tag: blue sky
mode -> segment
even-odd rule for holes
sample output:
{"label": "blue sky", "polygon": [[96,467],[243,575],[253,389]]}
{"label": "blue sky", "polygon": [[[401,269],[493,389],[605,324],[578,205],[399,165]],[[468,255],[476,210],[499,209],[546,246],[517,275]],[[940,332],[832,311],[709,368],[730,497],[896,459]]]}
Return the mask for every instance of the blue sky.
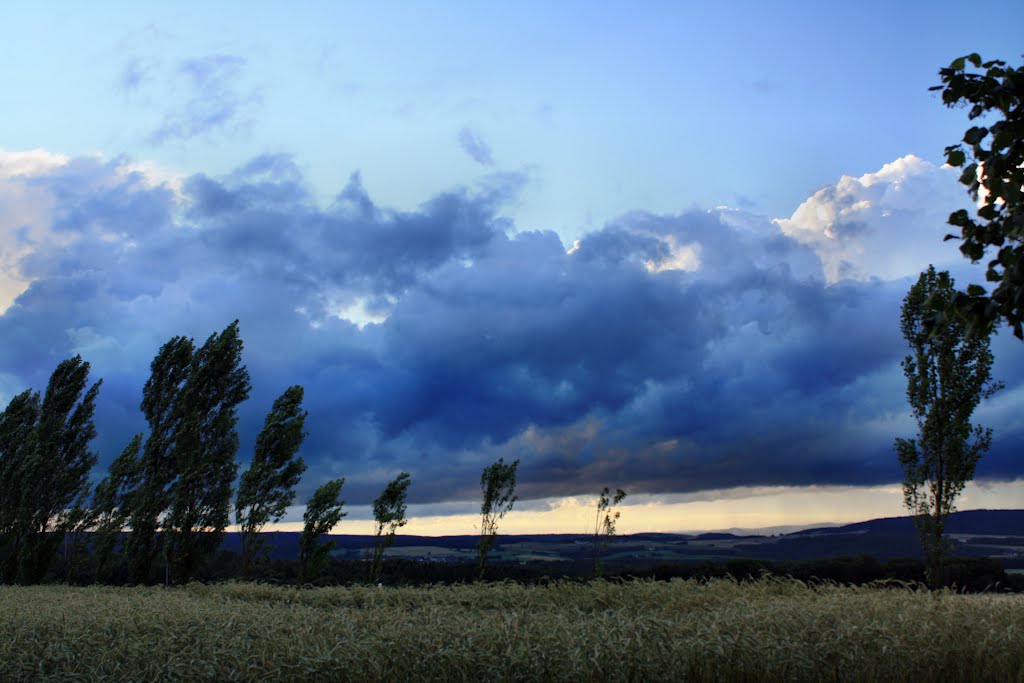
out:
{"label": "blue sky", "polygon": [[[8,34],[0,48],[0,86],[5,94],[0,159],[0,401],[29,386],[42,387],[58,360],[80,351],[103,379],[96,446],[104,467],[143,423],[137,409],[149,362],[162,342],[179,333],[203,339],[239,317],[254,389],[241,420],[243,467],[264,412],[289,383],[304,384],[311,415],[302,500],[327,476],[346,476],[354,532],[372,496],[400,469],[412,471],[417,532],[464,531],[472,522],[480,468],[499,457],[521,457],[519,523],[524,530],[581,531],[592,494],[606,485],[630,491],[625,530],[745,527],[856,519],[900,512],[893,437],[913,433],[903,394],[898,304],[919,270],[934,262],[964,281],[981,278],[942,237],[945,216],[968,201],[940,155],[968,126],[964,112],[945,110],[932,92],[938,68],[967,51],[1019,63],[1024,10],[991,4],[919,3],[519,3],[303,3],[53,4],[0,10]],[[1024,397],[1024,347],[1004,333],[996,338],[997,374],[1008,386],[978,413],[997,435],[964,504],[1020,507],[1024,435],[1012,407]]]}

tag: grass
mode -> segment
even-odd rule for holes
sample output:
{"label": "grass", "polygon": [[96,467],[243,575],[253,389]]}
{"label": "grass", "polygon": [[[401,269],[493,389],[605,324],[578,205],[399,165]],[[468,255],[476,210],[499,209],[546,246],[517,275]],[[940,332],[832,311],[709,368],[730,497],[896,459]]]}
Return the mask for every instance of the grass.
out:
{"label": "grass", "polygon": [[937,681],[973,680],[1024,681],[1024,595],[959,595],[948,591],[934,594],[897,587],[806,586],[795,581],[768,578],[753,582],[711,581],[553,583],[549,585],[486,584],[406,588],[353,587],[308,589],[241,583],[164,588],[69,587],[65,586],[0,587],[0,681],[64,681],[184,680],[251,681],[487,681],[876,680]]}

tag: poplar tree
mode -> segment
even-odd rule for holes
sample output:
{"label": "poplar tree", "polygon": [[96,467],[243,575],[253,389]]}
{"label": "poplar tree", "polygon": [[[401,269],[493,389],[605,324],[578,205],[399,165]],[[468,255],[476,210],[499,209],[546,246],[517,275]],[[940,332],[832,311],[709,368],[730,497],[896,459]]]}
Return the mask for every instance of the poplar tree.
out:
{"label": "poplar tree", "polygon": [[907,382],[907,398],[918,426],[918,439],[896,438],[895,446],[904,475],[903,487],[905,504],[913,515],[924,550],[929,584],[934,589],[943,584],[943,565],[947,550],[944,534],[945,519],[955,510],[954,501],[974,475],[976,464],[991,442],[991,430],[970,424],[971,415],[982,399],[992,395],[1002,384],[991,382],[990,373],[993,358],[989,346],[989,333],[970,333],[967,321],[957,316],[948,316],[936,322],[932,310],[950,305],[956,295],[954,282],[947,272],[937,273],[931,266],[910,289],[901,309],[901,330],[912,350],[902,363]]}
{"label": "poplar tree", "polygon": [[174,582],[187,584],[210,554],[220,545],[230,518],[232,485],[237,473],[236,455],[239,445],[237,430],[237,406],[247,398],[250,390],[248,371],[241,363],[242,346],[237,319],[221,333],[212,335],[194,354],[184,383],[177,398],[176,422],[173,434],[173,452],[178,474],[171,487],[170,504],[164,531],[167,535],[167,553]]}
{"label": "poplar tree", "polygon": [[151,374],[144,387],[141,408],[151,428],[138,466],[138,476],[133,485],[125,495],[130,529],[125,545],[131,582],[142,584],[149,582],[155,561],[162,551],[165,538],[156,534],[163,524],[162,517],[170,506],[171,487],[177,477],[178,468],[174,451],[176,433],[182,416],[181,393],[190,370],[195,349],[193,340],[177,335],[163,345],[151,364]]}
{"label": "poplar tree", "polygon": [[333,542],[320,543],[322,535],[328,534],[347,513],[343,512],[344,501],[338,499],[345,480],[341,478],[328,481],[317,489],[307,505],[304,515],[304,526],[299,543],[299,583],[304,584],[314,579],[322,572],[333,546]]}
{"label": "poplar tree", "polygon": [[511,510],[517,498],[514,494],[516,483],[516,471],[519,463],[518,459],[510,464],[505,464],[502,458],[483,469],[480,482],[483,495],[481,510],[482,517],[480,539],[478,543],[478,560],[479,578],[483,580],[487,555],[496,543],[498,522]]}
{"label": "poplar tree", "polygon": [[370,565],[369,578],[371,583],[376,582],[380,573],[384,552],[394,541],[396,531],[408,522],[405,516],[407,490],[411,482],[409,473],[403,471],[387,485],[379,497],[374,500],[373,507],[375,522],[375,545]]}
{"label": "poplar tree", "polygon": [[301,407],[304,391],[301,386],[296,385],[287,389],[274,403],[257,438],[253,460],[248,470],[241,477],[235,506],[236,522],[240,528],[243,572],[246,577],[251,576],[252,566],[264,545],[260,533],[266,524],[279,521],[295,497],[295,487],[306,468],[304,461],[296,455],[305,437],[304,424],[308,413]]}
{"label": "poplar tree", "polygon": [[[5,559],[5,580],[9,582],[14,578],[23,583],[37,583],[43,579],[51,566],[64,534],[75,528],[89,492],[88,476],[98,457],[88,446],[96,432],[93,420],[96,399],[102,379],[86,389],[90,365],[79,356],[60,362],[51,376],[41,404],[38,395],[28,391],[15,398],[5,411],[0,436],[5,473],[10,469],[11,479],[4,479],[5,521],[8,555]],[[12,439],[25,439],[21,444],[12,443]]]}
{"label": "poplar tree", "polygon": [[603,570],[601,556],[616,533],[616,524],[621,514],[616,508],[627,495],[622,489],[617,489],[614,497],[610,497],[610,491],[608,487],[604,487],[599,496],[596,511],[594,541],[594,578],[600,578]]}
{"label": "poplar tree", "polygon": [[25,483],[26,465],[35,446],[36,428],[40,410],[40,394],[30,389],[13,398],[0,415],[0,579],[8,585],[16,580],[18,564],[20,522],[23,518],[23,502],[21,493]]}

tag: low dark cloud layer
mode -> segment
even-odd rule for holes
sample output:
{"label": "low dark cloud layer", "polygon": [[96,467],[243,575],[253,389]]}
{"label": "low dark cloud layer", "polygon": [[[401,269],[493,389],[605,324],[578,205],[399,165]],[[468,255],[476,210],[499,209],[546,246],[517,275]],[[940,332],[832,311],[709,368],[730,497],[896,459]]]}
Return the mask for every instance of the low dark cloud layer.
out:
{"label": "low dark cloud layer", "polygon": [[[137,408],[150,361],[162,343],[180,333],[201,340],[239,318],[254,391],[241,413],[243,464],[272,400],[292,383],[305,385],[310,418],[304,456],[311,466],[300,494],[307,496],[322,478],[345,475],[348,502],[366,504],[399,469],[413,472],[412,500],[423,502],[476,498],[480,469],[498,456],[521,458],[520,495],[534,497],[588,493],[606,484],[651,494],[758,485],[875,484],[899,480],[891,440],[914,431],[905,406],[897,312],[912,277],[845,279],[828,285],[815,239],[739,210],[691,211],[676,215],[628,214],[566,246],[555,232],[519,232],[501,213],[522,179],[501,175],[433,197],[411,212],[377,206],[355,174],[329,207],[318,206],[297,167],[286,157],[261,157],[226,177],[191,176],[174,189],[120,163],[81,159],[0,182],[33,189],[13,196],[49,197],[30,248],[9,265],[32,284],[0,318],[0,399],[30,386],[42,388],[57,361],[80,352],[104,380],[97,417],[101,462],[105,468],[134,432],[146,428]],[[1024,390],[1024,348],[1003,334],[994,343],[1007,389],[986,415],[997,441],[977,472],[981,478],[1012,479],[1024,475],[1024,434],[1007,402]],[[857,238],[846,230],[844,250]]]}

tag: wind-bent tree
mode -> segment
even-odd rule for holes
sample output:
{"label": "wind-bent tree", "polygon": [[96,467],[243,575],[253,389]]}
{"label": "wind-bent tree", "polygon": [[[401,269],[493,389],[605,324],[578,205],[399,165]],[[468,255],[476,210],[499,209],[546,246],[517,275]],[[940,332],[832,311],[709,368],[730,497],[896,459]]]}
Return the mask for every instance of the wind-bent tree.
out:
{"label": "wind-bent tree", "polygon": [[230,519],[232,485],[238,468],[235,458],[239,445],[237,430],[237,406],[248,397],[250,389],[248,372],[241,362],[243,345],[236,320],[221,333],[211,335],[203,346],[195,352],[177,402],[173,450],[178,475],[171,488],[170,506],[164,531],[168,536],[167,553],[175,583],[187,583],[206,559],[220,544]]}
{"label": "wind-bent tree", "polygon": [[902,363],[907,380],[907,397],[918,426],[918,439],[896,438],[895,446],[904,475],[903,485],[905,504],[914,516],[926,558],[929,585],[935,589],[943,584],[943,562],[946,551],[943,535],[945,519],[954,509],[955,499],[974,475],[976,464],[991,443],[991,430],[970,424],[971,415],[982,399],[994,393],[1002,385],[991,382],[990,371],[993,359],[989,346],[989,336],[969,333],[966,322],[957,316],[949,316],[937,322],[932,319],[932,308],[950,305],[956,295],[954,282],[947,272],[936,273],[931,265],[911,288],[902,305],[901,330],[912,350]]}
{"label": "wind-bent tree", "polygon": [[343,512],[344,501],[338,500],[345,480],[341,478],[328,481],[317,489],[308,503],[304,516],[304,526],[299,543],[299,584],[305,584],[317,577],[323,571],[333,546],[332,540],[322,544],[320,539],[334,528],[347,513]]}
{"label": "wind-bent tree", "polygon": [[397,529],[405,525],[407,521],[405,516],[407,490],[411,481],[409,473],[403,471],[387,485],[382,493],[373,503],[373,507],[375,522],[375,545],[370,565],[369,578],[371,583],[378,581],[385,549],[393,543]]}
{"label": "wind-bent tree", "polygon": [[141,408],[151,429],[138,466],[138,479],[126,494],[130,531],[125,544],[130,576],[133,583],[144,584],[150,580],[154,563],[163,550],[166,539],[156,534],[163,525],[162,517],[170,506],[171,488],[177,477],[178,466],[175,457],[175,436],[182,417],[181,393],[190,370],[195,349],[193,340],[178,335],[163,345],[151,364],[151,374],[144,387]]}
{"label": "wind-bent tree", "polygon": [[498,522],[511,510],[517,498],[514,494],[516,483],[516,471],[519,463],[518,459],[510,464],[505,464],[502,458],[483,469],[480,482],[483,495],[481,510],[482,519],[480,539],[478,543],[478,558],[479,578],[483,580],[487,556],[496,543]]}
{"label": "wind-bent tree", "polygon": [[308,413],[301,408],[304,392],[301,386],[296,385],[287,389],[274,403],[257,438],[254,456],[250,467],[241,477],[236,502],[236,522],[240,529],[243,573],[247,578],[251,576],[253,563],[264,548],[260,533],[267,523],[280,521],[295,498],[295,488],[306,468],[304,461],[296,455],[305,437],[304,424]]}
{"label": "wind-bent tree", "polygon": [[17,577],[20,538],[25,513],[22,496],[29,457],[35,448],[36,427],[40,410],[40,394],[30,389],[14,397],[0,415],[0,579],[7,584],[13,583]]}
{"label": "wind-bent tree", "polygon": [[627,494],[621,489],[617,489],[614,497],[609,498],[610,492],[608,487],[604,487],[601,492],[598,501],[596,510],[594,540],[594,578],[600,578],[603,570],[602,563],[602,554],[616,533],[616,523],[622,513],[614,508],[619,505]]}
{"label": "wind-bent tree", "polygon": [[[996,255],[988,264],[986,279],[996,285],[989,295],[981,285],[972,284],[954,299],[950,311],[957,311],[975,328],[985,329],[1000,320],[1005,320],[1018,338],[1024,339],[1024,68],[1010,68],[1001,60],[983,61],[977,53],[955,59],[950,66],[939,71],[942,83],[930,89],[942,91],[942,101],[948,107],[969,106],[968,117],[972,121],[983,116],[996,118],[989,126],[973,126],[965,132],[962,142],[945,148],[947,164],[963,168],[960,179],[976,203],[980,202],[974,219],[963,209],[951,214],[947,223],[961,229],[961,252],[973,262],[980,261],[991,246]],[[981,70],[978,74],[968,70],[968,65]],[[947,235],[946,239],[957,239],[957,235]]]}
{"label": "wind-bent tree", "polygon": [[[88,448],[96,432],[93,420],[96,399],[102,379],[86,389],[90,365],[77,356],[60,363],[51,376],[29,440],[29,448],[18,455],[17,493],[20,500],[14,519],[17,549],[17,579],[23,583],[37,583],[47,574],[66,531],[72,531],[81,520],[78,513],[85,508],[89,489],[88,474],[97,461],[97,455]],[[27,408],[26,403],[21,403],[19,410]]]}
{"label": "wind-bent tree", "polygon": [[95,581],[103,583],[111,579],[114,552],[129,517],[129,511],[127,501],[129,493],[137,487],[143,435],[137,433],[119,456],[112,462],[108,474],[96,487],[93,497],[93,512],[95,523],[93,539],[95,570]]}

